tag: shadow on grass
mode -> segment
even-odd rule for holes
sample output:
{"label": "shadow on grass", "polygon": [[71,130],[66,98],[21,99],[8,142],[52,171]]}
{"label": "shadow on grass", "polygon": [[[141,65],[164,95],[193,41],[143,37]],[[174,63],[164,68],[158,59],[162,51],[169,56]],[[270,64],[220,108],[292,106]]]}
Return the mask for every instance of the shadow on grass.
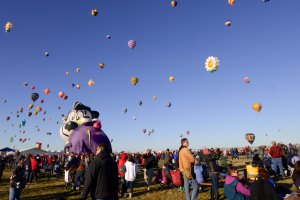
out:
{"label": "shadow on grass", "polygon": [[80,199],[79,198],[80,193],[75,191],[61,191],[63,192],[58,192],[50,194],[44,194],[40,195],[38,194],[35,196],[21,198],[24,200],[46,200],[53,199],[51,200],[67,199],[71,197],[79,197],[76,199]]}

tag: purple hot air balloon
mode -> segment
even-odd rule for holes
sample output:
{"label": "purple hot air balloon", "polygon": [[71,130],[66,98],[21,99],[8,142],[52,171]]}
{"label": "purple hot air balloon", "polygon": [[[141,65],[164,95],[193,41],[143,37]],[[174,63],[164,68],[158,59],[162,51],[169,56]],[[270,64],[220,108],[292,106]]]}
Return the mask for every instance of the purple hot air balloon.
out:
{"label": "purple hot air balloon", "polygon": [[245,83],[248,84],[252,81],[251,80],[249,77],[245,77],[244,80]]}
{"label": "purple hot air balloon", "polygon": [[137,43],[136,42],[135,40],[129,40],[128,42],[128,46],[130,49],[134,49],[135,48]]}

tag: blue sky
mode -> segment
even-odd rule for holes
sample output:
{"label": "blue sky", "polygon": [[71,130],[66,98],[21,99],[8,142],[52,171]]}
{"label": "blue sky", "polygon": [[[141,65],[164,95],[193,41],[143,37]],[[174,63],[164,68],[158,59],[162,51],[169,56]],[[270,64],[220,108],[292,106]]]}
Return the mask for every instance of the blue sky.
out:
{"label": "blue sky", "polygon": [[[178,6],[174,9],[167,0],[142,1],[138,0],[119,1],[115,0],[105,1],[63,0],[33,1],[1,0],[0,5],[0,24],[3,28],[8,20],[14,23],[11,33],[5,33],[4,27],[0,33],[1,84],[0,107],[0,146],[15,146],[20,149],[32,148],[36,142],[42,142],[45,147],[48,143],[52,150],[63,148],[64,144],[58,133],[61,125],[61,114],[68,112],[75,101],[79,101],[100,112],[100,118],[105,132],[113,141],[113,150],[143,150],[150,148],[161,150],[168,148],[178,148],[180,144],[180,134],[190,131],[189,137],[192,148],[240,146],[248,145],[244,137],[245,133],[254,132],[257,138],[254,145],[269,144],[273,140],[288,142],[299,142],[299,112],[300,108],[299,79],[300,12],[300,2],[296,0],[275,0],[265,3],[260,0],[237,0],[234,6],[229,6],[226,0],[204,0],[178,1]],[[22,86],[25,81],[36,87],[35,92],[40,93],[40,99],[44,99],[43,109],[47,111],[46,118],[52,117],[51,121],[42,122],[43,114],[26,118],[26,111],[17,118],[15,114],[19,107],[27,108],[30,103],[31,88]],[[219,70],[212,74],[204,68],[205,59],[209,56],[217,56],[220,60]],[[260,114],[251,109],[254,102],[259,102],[264,106]],[[127,42],[132,39],[137,40],[137,45],[134,50],[128,49]],[[20,130],[26,130],[25,134],[19,133],[18,125],[25,118],[28,124]],[[65,91],[70,97],[66,102],[58,97],[59,91]],[[130,79],[133,75],[141,79],[136,86],[131,86]],[[147,136],[142,132],[143,128],[156,130],[151,136]],[[99,16],[93,17],[89,12],[95,8],[99,8]],[[248,86],[242,81],[245,76],[251,77],[252,81]],[[71,87],[72,83],[80,83],[82,87],[79,91]],[[87,85],[89,79],[95,80],[95,86],[91,88]],[[18,138],[31,138],[30,142],[20,143]],[[232,27],[227,27],[223,24],[229,18],[232,22]],[[48,95],[43,94],[44,88],[50,88],[52,93]],[[172,74],[176,80],[171,84],[167,78]],[[105,69],[99,69],[98,63],[105,63]],[[172,102],[171,109],[164,106],[168,101]],[[14,141],[10,144],[9,137],[17,135]],[[82,69],[80,73],[74,72],[78,66]],[[141,99],[144,103],[141,107],[137,104]],[[151,99],[154,95],[158,96],[156,102]],[[127,114],[122,113],[124,108],[129,109]],[[11,121],[6,121],[6,116],[11,116]],[[44,56],[45,51],[50,53],[49,57]],[[52,136],[47,136],[45,132],[52,132]],[[111,40],[106,39],[107,34],[111,35]],[[35,126],[39,126],[41,131],[37,132]],[[132,120],[135,115],[138,120]],[[65,75],[68,70],[70,75]]]}

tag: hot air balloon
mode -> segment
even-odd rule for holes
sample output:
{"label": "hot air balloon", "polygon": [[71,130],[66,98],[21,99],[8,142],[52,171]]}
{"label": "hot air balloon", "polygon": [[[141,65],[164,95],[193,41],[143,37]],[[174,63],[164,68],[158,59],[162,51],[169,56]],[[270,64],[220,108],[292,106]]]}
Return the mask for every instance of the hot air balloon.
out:
{"label": "hot air balloon", "polygon": [[36,117],[38,115],[38,111],[35,111],[34,114]]}
{"label": "hot air balloon", "polygon": [[184,135],[180,134],[180,138],[184,137],[182,136]]}
{"label": "hot air balloon", "polygon": [[71,85],[74,89],[75,85],[73,82]]}
{"label": "hot air balloon", "polygon": [[206,60],[205,65],[206,70],[211,72],[212,73],[218,70],[219,64],[219,60],[218,58],[213,56],[209,56]]}
{"label": "hot air balloon", "polygon": [[131,83],[134,85],[136,85],[138,82],[140,80],[136,77],[132,77],[131,79]]}
{"label": "hot air balloon", "polygon": [[139,101],[139,106],[140,106],[144,103],[142,101]]}
{"label": "hot air balloon", "polygon": [[177,1],[173,0],[172,0],[171,5],[172,7],[176,7],[177,5]]}
{"label": "hot air balloon", "polygon": [[34,102],[39,98],[39,94],[37,93],[32,93],[31,96],[32,101]]}
{"label": "hot air balloon", "polygon": [[28,112],[28,116],[29,118],[32,114],[32,112]]}
{"label": "hot air balloon", "polygon": [[6,119],[8,122],[10,120],[10,116],[7,116]]}
{"label": "hot air balloon", "polygon": [[81,87],[81,84],[77,84],[76,87],[78,89],[82,88]]}
{"label": "hot air balloon", "polygon": [[235,0],[228,0],[228,5],[229,3],[232,7],[235,3]]}
{"label": "hot air balloon", "polygon": [[12,137],[10,137],[10,142],[13,142],[14,140],[14,138]]}
{"label": "hot air balloon", "polygon": [[188,131],[186,131],[186,135],[189,135],[191,133]]}
{"label": "hot air balloon", "polygon": [[47,144],[47,148],[49,148],[49,144]]}
{"label": "hot air balloon", "polygon": [[99,66],[102,70],[103,69],[105,65],[104,63],[100,63]]}
{"label": "hot air balloon", "polygon": [[249,77],[245,77],[244,80],[245,83],[248,84],[252,81],[251,80]]}
{"label": "hot air balloon", "polygon": [[123,112],[126,114],[128,110],[126,107],[124,110],[123,108]]}
{"label": "hot air balloon", "polygon": [[64,98],[62,97],[66,94],[63,92],[59,92],[59,97]]}
{"label": "hot air balloon", "polygon": [[42,108],[39,106],[36,107],[36,112],[38,112],[42,111]]}
{"label": "hot air balloon", "polygon": [[26,124],[26,120],[24,120],[26,119],[22,120],[22,126],[25,126]]}
{"label": "hot air balloon", "polygon": [[64,100],[67,100],[68,98],[69,97],[65,94],[63,97]]}
{"label": "hot air balloon", "polygon": [[46,112],[46,111],[44,111],[43,113],[45,116]]}
{"label": "hot air balloon", "polygon": [[94,9],[91,11],[91,15],[94,16],[98,16],[98,9]]}
{"label": "hot air balloon", "polygon": [[45,118],[42,118],[43,123],[45,120]]}
{"label": "hot air balloon", "polygon": [[157,98],[157,96],[153,96],[153,100],[156,100]]}
{"label": "hot air balloon", "polygon": [[28,109],[29,110],[30,110],[35,106],[33,104],[29,104]]}
{"label": "hot air balloon", "polygon": [[28,86],[28,82],[24,82],[24,86]]}
{"label": "hot air balloon", "polygon": [[252,145],[255,140],[255,135],[252,133],[248,133],[246,134],[245,135],[245,139]]}
{"label": "hot air balloon", "polygon": [[146,129],[143,129],[143,133],[146,133]]}
{"label": "hot air balloon", "polygon": [[5,30],[6,32],[10,32],[13,26],[13,23],[11,22],[7,22],[5,26]]}
{"label": "hot air balloon", "polygon": [[174,76],[170,76],[169,79],[170,82],[173,82],[175,80]]}
{"label": "hot air balloon", "polygon": [[46,88],[44,91],[44,93],[48,95],[49,93],[50,95],[50,91],[51,92],[49,88]]}
{"label": "hot air balloon", "polygon": [[66,75],[69,75],[69,72],[66,72]]}
{"label": "hot air balloon", "polygon": [[77,68],[76,71],[78,74],[80,72],[80,68]]}
{"label": "hot air balloon", "polygon": [[19,112],[23,113],[21,112],[23,112],[23,108],[21,106],[19,109]]}
{"label": "hot air balloon", "polygon": [[262,108],[262,105],[259,103],[255,103],[253,104],[253,108],[256,112],[260,112]]}
{"label": "hot air balloon", "polygon": [[111,39],[111,36],[109,35],[106,36],[107,39]]}
{"label": "hot air balloon", "polygon": [[137,44],[135,40],[129,40],[128,42],[128,46],[130,49],[134,49],[135,48]]}
{"label": "hot air balloon", "polygon": [[136,120],[138,118],[134,116],[133,119]]}
{"label": "hot air balloon", "polygon": [[264,2],[269,2],[271,0],[261,0]]}
{"label": "hot air balloon", "polygon": [[90,87],[94,86],[95,83],[91,78],[88,83],[88,84]]}
{"label": "hot air balloon", "polygon": [[166,105],[166,106],[170,108],[171,106],[171,102],[167,102]]}
{"label": "hot air balloon", "polygon": [[231,20],[226,20],[225,23],[225,25],[229,27],[230,25],[231,27]]}
{"label": "hot air balloon", "polygon": [[47,58],[49,56],[49,52],[45,52],[44,54]]}
{"label": "hot air balloon", "polygon": [[31,86],[31,90],[34,90],[35,88],[35,86]]}

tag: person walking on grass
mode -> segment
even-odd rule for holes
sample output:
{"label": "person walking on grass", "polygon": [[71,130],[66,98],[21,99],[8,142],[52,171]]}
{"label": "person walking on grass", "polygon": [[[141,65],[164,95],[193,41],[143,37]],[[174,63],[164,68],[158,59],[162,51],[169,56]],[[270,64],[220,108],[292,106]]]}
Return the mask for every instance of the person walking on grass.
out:
{"label": "person walking on grass", "polygon": [[[179,168],[183,176],[184,181],[184,185],[186,197],[187,200],[196,200],[198,199],[198,195],[199,187],[197,182],[195,179],[195,175],[193,171],[193,165],[195,161],[193,156],[191,152],[188,148],[189,144],[189,142],[187,138],[183,138],[182,140],[181,138],[181,146],[179,149]],[[190,184],[193,187],[192,196],[190,196]]]}
{"label": "person walking on grass", "polygon": [[275,173],[276,178],[278,175],[277,171],[277,167],[279,168],[281,177],[278,178],[281,179],[284,177],[283,164],[282,165],[281,151],[280,147],[277,145],[275,141],[272,142],[272,147],[270,148],[269,155],[270,155],[272,159],[273,169]]}
{"label": "person walking on grass", "polygon": [[122,168],[125,173],[126,187],[125,193],[126,192],[123,196],[126,198],[127,196],[127,191],[129,187],[130,191],[128,194],[129,198],[132,198],[133,191],[134,185],[135,179],[136,181],[136,176],[138,172],[138,168],[137,164],[136,164],[133,156],[129,154],[128,157],[128,159]]}
{"label": "person walking on grass", "polygon": [[83,191],[81,195],[81,200],[86,200],[89,193],[91,193],[92,200],[118,200],[118,186],[119,182],[118,177],[118,168],[117,163],[113,159],[110,154],[108,148],[106,144],[100,144],[96,150],[96,155],[90,164],[85,178],[84,187]]}

